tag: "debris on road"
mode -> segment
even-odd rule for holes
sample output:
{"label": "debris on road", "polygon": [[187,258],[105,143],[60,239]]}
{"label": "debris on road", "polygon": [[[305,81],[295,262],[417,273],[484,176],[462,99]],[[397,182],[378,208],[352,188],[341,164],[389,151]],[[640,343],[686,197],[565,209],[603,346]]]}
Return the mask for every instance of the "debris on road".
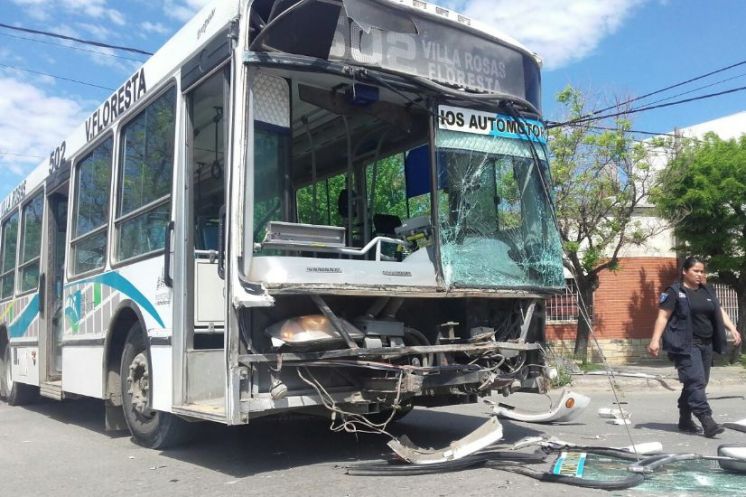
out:
{"label": "debris on road", "polygon": [[651,380],[659,382],[665,389],[672,391],[677,390],[666,382],[668,378],[662,375],[655,375],[647,373],[631,373],[609,370],[601,370],[603,371],[579,372],[572,372],[571,375],[576,376],[604,376],[617,377],[634,378]]}
{"label": "debris on road", "polygon": [[[719,446],[717,456],[688,453],[663,453],[661,443],[652,442],[626,447],[583,446],[554,439],[540,439],[532,437],[515,443],[510,449],[538,444],[541,450],[533,453],[501,451],[494,445],[461,458],[429,463],[407,463],[400,460],[355,465],[347,468],[347,474],[358,476],[396,476],[434,474],[483,467],[520,474],[542,482],[562,483],[572,486],[610,490],[621,490],[638,486],[657,472],[668,466],[673,467],[676,463],[699,460],[717,461],[724,473],[746,475],[746,446]],[[557,454],[556,458],[547,467],[547,457],[551,454]],[[592,465],[598,465],[600,469],[588,470]],[[531,465],[544,465],[537,468]]]}
{"label": "debris on road", "polygon": [[612,419],[613,424],[618,425],[629,425],[631,422],[630,416],[630,412],[622,408],[618,407],[613,407],[609,408],[598,408],[598,417],[605,419]]}
{"label": "debris on road", "polygon": [[577,417],[589,404],[591,400],[590,397],[565,389],[556,405],[545,412],[532,412],[519,410],[512,406],[500,403],[494,407],[494,414],[498,416],[513,420],[534,423],[543,423],[564,422],[569,421]]}
{"label": "debris on road", "polygon": [[413,464],[431,464],[460,459],[483,449],[493,444],[502,438],[502,426],[495,416],[491,416],[485,423],[463,438],[453,442],[447,447],[443,449],[425,449],[416,446],[405,436],[391,440],[387,445],[402,459]]}

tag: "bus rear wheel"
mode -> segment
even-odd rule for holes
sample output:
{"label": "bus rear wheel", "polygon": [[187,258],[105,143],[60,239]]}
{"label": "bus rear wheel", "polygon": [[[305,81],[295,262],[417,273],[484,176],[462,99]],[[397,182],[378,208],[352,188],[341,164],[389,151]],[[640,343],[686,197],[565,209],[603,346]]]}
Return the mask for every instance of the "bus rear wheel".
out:
{"label": "bus rear wheel", "polygon": [[11,350],[7,342],[0,352],[0,398],[7,401],[9,405],[16,406],[28,404],[34,401],[38,398],[38,387],[13,381],[12,375]]}
{"label": "bus rear wheel", "polygon": [[122,402],[125,420],[135,442],[143,446],[154,449],[163,449],[177,445],[184,442],[187,436],[187,423],[173,414],[152,409],[152,377],[150,355],[145,340],[145,333],[137,322],[129,331],[123,353],[120,374],[121,378]]}

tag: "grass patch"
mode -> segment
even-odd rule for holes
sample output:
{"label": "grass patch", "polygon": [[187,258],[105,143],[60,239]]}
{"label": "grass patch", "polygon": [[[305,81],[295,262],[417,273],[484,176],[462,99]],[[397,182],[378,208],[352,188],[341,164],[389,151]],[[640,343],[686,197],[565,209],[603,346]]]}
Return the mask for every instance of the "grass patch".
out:
{"label": "grass patch", "polygon": [[605,369],[603,365],[598,363],[582,361],[578,363],[578,367],[580,368],[582,372],[586,373],[591,372],[603,370]]}
{"label": "grass patch", "polygon": [[552,388],[558,388],[570,385],[572,384],[572,376],[570,371],[566,368],[557,368],[557,376],[551,380],[551,384]]}

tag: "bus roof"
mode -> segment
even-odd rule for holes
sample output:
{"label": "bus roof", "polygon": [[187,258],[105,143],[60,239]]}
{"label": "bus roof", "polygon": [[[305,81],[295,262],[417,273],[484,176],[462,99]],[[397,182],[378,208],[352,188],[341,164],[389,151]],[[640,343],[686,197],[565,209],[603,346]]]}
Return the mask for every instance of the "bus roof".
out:
{"label": "bus roof", "polygon": [[[76,155],[97,137],[106,132],[138,101],[140,97],[157,87],[177,72],[184,62],[197,53],[200,48],[240,14],[250,0],[215,0],[204,7],[145,62],[106,100],[54,150],[50,154],[50,159],[42,161],[0,204],[0,218],[4,216],[21,202],[27,193],[32,193],[40,186],[53,170]],[[374,0],[380,3],[413,10],[432,19],[453,23],[465,29],[478,32],[521,51],[530,54],[539,62],[538,57],[512,38],[480,22],[448,9],[419,0]]]}

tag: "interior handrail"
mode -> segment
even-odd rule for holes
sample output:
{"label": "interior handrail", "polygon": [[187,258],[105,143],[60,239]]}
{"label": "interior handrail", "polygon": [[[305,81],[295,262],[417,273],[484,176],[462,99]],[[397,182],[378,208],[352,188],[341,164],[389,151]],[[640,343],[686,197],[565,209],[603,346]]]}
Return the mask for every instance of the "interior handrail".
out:
{"label": "interior handrail", "polygon": [[398,245],[403,247],[407,247],[407,242],[399,239],[381,236],[377,236],[361,248],[327,246],[318,242],[290,241],[265,241],[260,244],[262,248],[269,248],[289,251],[302,249],[306,251],[335,253],[344,255],[359,256],[366,256],[375,246],[376,254],[375,260],[380,261],[382,256],[381,251],[381,247],[383,243]]}

